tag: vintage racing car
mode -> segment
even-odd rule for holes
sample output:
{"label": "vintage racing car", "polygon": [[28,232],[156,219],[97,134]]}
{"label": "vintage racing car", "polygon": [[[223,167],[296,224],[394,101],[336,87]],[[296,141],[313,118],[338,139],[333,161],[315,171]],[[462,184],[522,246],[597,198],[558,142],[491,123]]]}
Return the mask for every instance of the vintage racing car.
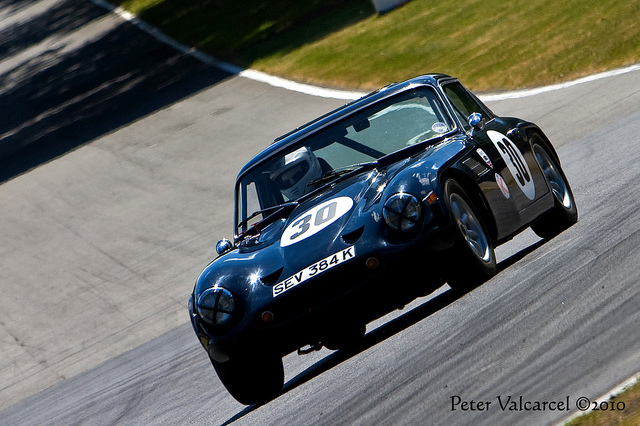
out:
{"label": "vintage racing car", "polygon": [[530,226],[541,237],[550,238],[578,221],[574,197],[551,142],[535,124],[515,118],[498,117],[456,79],[436,73],[387,86],[323,116],[278,139],[241,169],[235,187],[235,220],[233,241],[222,239],[216,247],[219,256],[206,267],[198,279],[188,304],[192,325],[223,384],[233,397],[243,404],[262,403],[280,394],[284,380],[282,357],[296,350],[303,352],[325,346],[332,350],[347,347],[364,335],[366,324],[443,285],[445,281],[455,290],[469,290],[496,274],[495,247]]}

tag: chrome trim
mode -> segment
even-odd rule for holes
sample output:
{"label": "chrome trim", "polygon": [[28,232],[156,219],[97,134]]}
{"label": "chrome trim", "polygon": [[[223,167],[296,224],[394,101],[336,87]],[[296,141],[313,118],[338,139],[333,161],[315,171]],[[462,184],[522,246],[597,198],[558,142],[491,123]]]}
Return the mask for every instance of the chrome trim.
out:
{"label": "chrome trim", "polygon": [[454,218],[466,242],[475,255],[483,261],[488,262],[491,257],[491,253],[489,245],[489,241],[479,220],[471,208],[461,196],[455,193],[450,196],[451,210]]}
{"label": "chrome trim", "polygon": [[[224,325],[230,322],[235,312],[235,301],[231,292],[224,288],[217,286],[203,291],[198,298],[196,309],[200,318],[208,324],[216,326]],[[214,300],[205,300],[208,298]]]}
{"label": "chrome trim", "polygon": [[383,217],[387,226],[396,231],[401,232],[406,232],[412,230],[419,221],[422,216],[422,205],[418,199],[413,195],[409,193],[402,192],[391,195],[385,202],[383,208]]}
{"label": "chrome trim", "polygon": [[220,240],[219,240],[216,245],[216,251],[218,255],[221,255],[230,250],[233,248],[233,242],[232,244],[230,240],[224,238]]}
{"label": "chrome trim", "polygon": [[561,174],[557,169],[554,162],[549,156],[543,148],[536,144],[533,149],[536,159],[540,166],[552,192],[557,201],[566,209],[570,209],[572,206],[572,200],[566,183]]}

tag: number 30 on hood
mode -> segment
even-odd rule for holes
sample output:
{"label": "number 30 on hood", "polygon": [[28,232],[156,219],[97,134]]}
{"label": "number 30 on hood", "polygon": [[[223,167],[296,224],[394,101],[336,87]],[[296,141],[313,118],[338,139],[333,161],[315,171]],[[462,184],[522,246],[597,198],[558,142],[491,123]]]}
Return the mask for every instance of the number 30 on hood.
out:
{"label": "number 30 on hood", "polygon": [[281,240],[281,246],[283,247],[291,245],[303,240],[317,233],[330,225],[352,209],[353,203],[352,199],[348,197],[339,197],[324,202],[308,210],[295,218],[285,230],[282,235]]}

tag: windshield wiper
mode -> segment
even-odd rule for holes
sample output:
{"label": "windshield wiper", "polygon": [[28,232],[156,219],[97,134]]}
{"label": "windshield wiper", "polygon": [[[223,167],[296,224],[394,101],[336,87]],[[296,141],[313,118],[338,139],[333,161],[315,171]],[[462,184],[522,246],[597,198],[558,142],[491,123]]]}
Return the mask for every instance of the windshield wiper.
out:
{"label": "windshield wiper", "polygon": [[[419,142],[396,151],[378,159],[378,166],[385,167],[403,159],[408,158],[428,150],[435,149],[435,145],[443,141],[449,136],[451,132],[441,135]],[[429,142],[429,146],[425,147],[425,142]]]}
{"label": "windshield wiper", "polygon": [[340,176],[348,174],[352,172],[359,171],[368,168],[376,167],[379,164],[376,160],[371,162],[361,163],[345,167],[332,170],[329,171],[322,176],[309,182],[306,186],[310,186],[334,180],[335,179]]}
{"label": "windshield wiper", "polygon": [[[298,204],[297,200],[273,206],[262,209],[255,212],[245,219],[238,224],[236,229],[242,228],[245,225],[252,219],[259,215],[272,211],[276,212],[282,209],[286,209],[292,207],[296,207]],[[275,215],[269,215],[261,221],[257,222],[254,226],[245,231],[240,234],[239,239],[240,237],[244,238],[252,230],[257,231],[261,230],[256,228],[259,223],[265,225],[269,223],[263,223],[266,219]]]}

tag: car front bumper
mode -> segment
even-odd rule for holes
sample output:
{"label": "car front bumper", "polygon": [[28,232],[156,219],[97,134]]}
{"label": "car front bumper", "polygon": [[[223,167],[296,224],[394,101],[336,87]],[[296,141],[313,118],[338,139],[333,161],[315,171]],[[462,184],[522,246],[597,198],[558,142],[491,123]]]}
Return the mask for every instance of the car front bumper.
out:
{"label": "car front bumper", "polygon": [[[394,310],[402,307],[420,295],[428,294],[443,284],[433,249],[440,249],[451,245],[453,240],[450,225],[433,228],[426,237],[401,244],[375,243],[371,241],[360,240],[354,244],[355,258],[338,265],[317,276],[302,283],[244,313],[242,321],[223,334],[211,333],[193,311],[192,300],[190,306],[192,324],[203,346],[214,361],[222,363],[232,358],[246,357],[253,353],[281,357],[304,346],[321,344],[324,339],[348,327],[364,325]],[[265,323],[265,318],[272,319]]]}

